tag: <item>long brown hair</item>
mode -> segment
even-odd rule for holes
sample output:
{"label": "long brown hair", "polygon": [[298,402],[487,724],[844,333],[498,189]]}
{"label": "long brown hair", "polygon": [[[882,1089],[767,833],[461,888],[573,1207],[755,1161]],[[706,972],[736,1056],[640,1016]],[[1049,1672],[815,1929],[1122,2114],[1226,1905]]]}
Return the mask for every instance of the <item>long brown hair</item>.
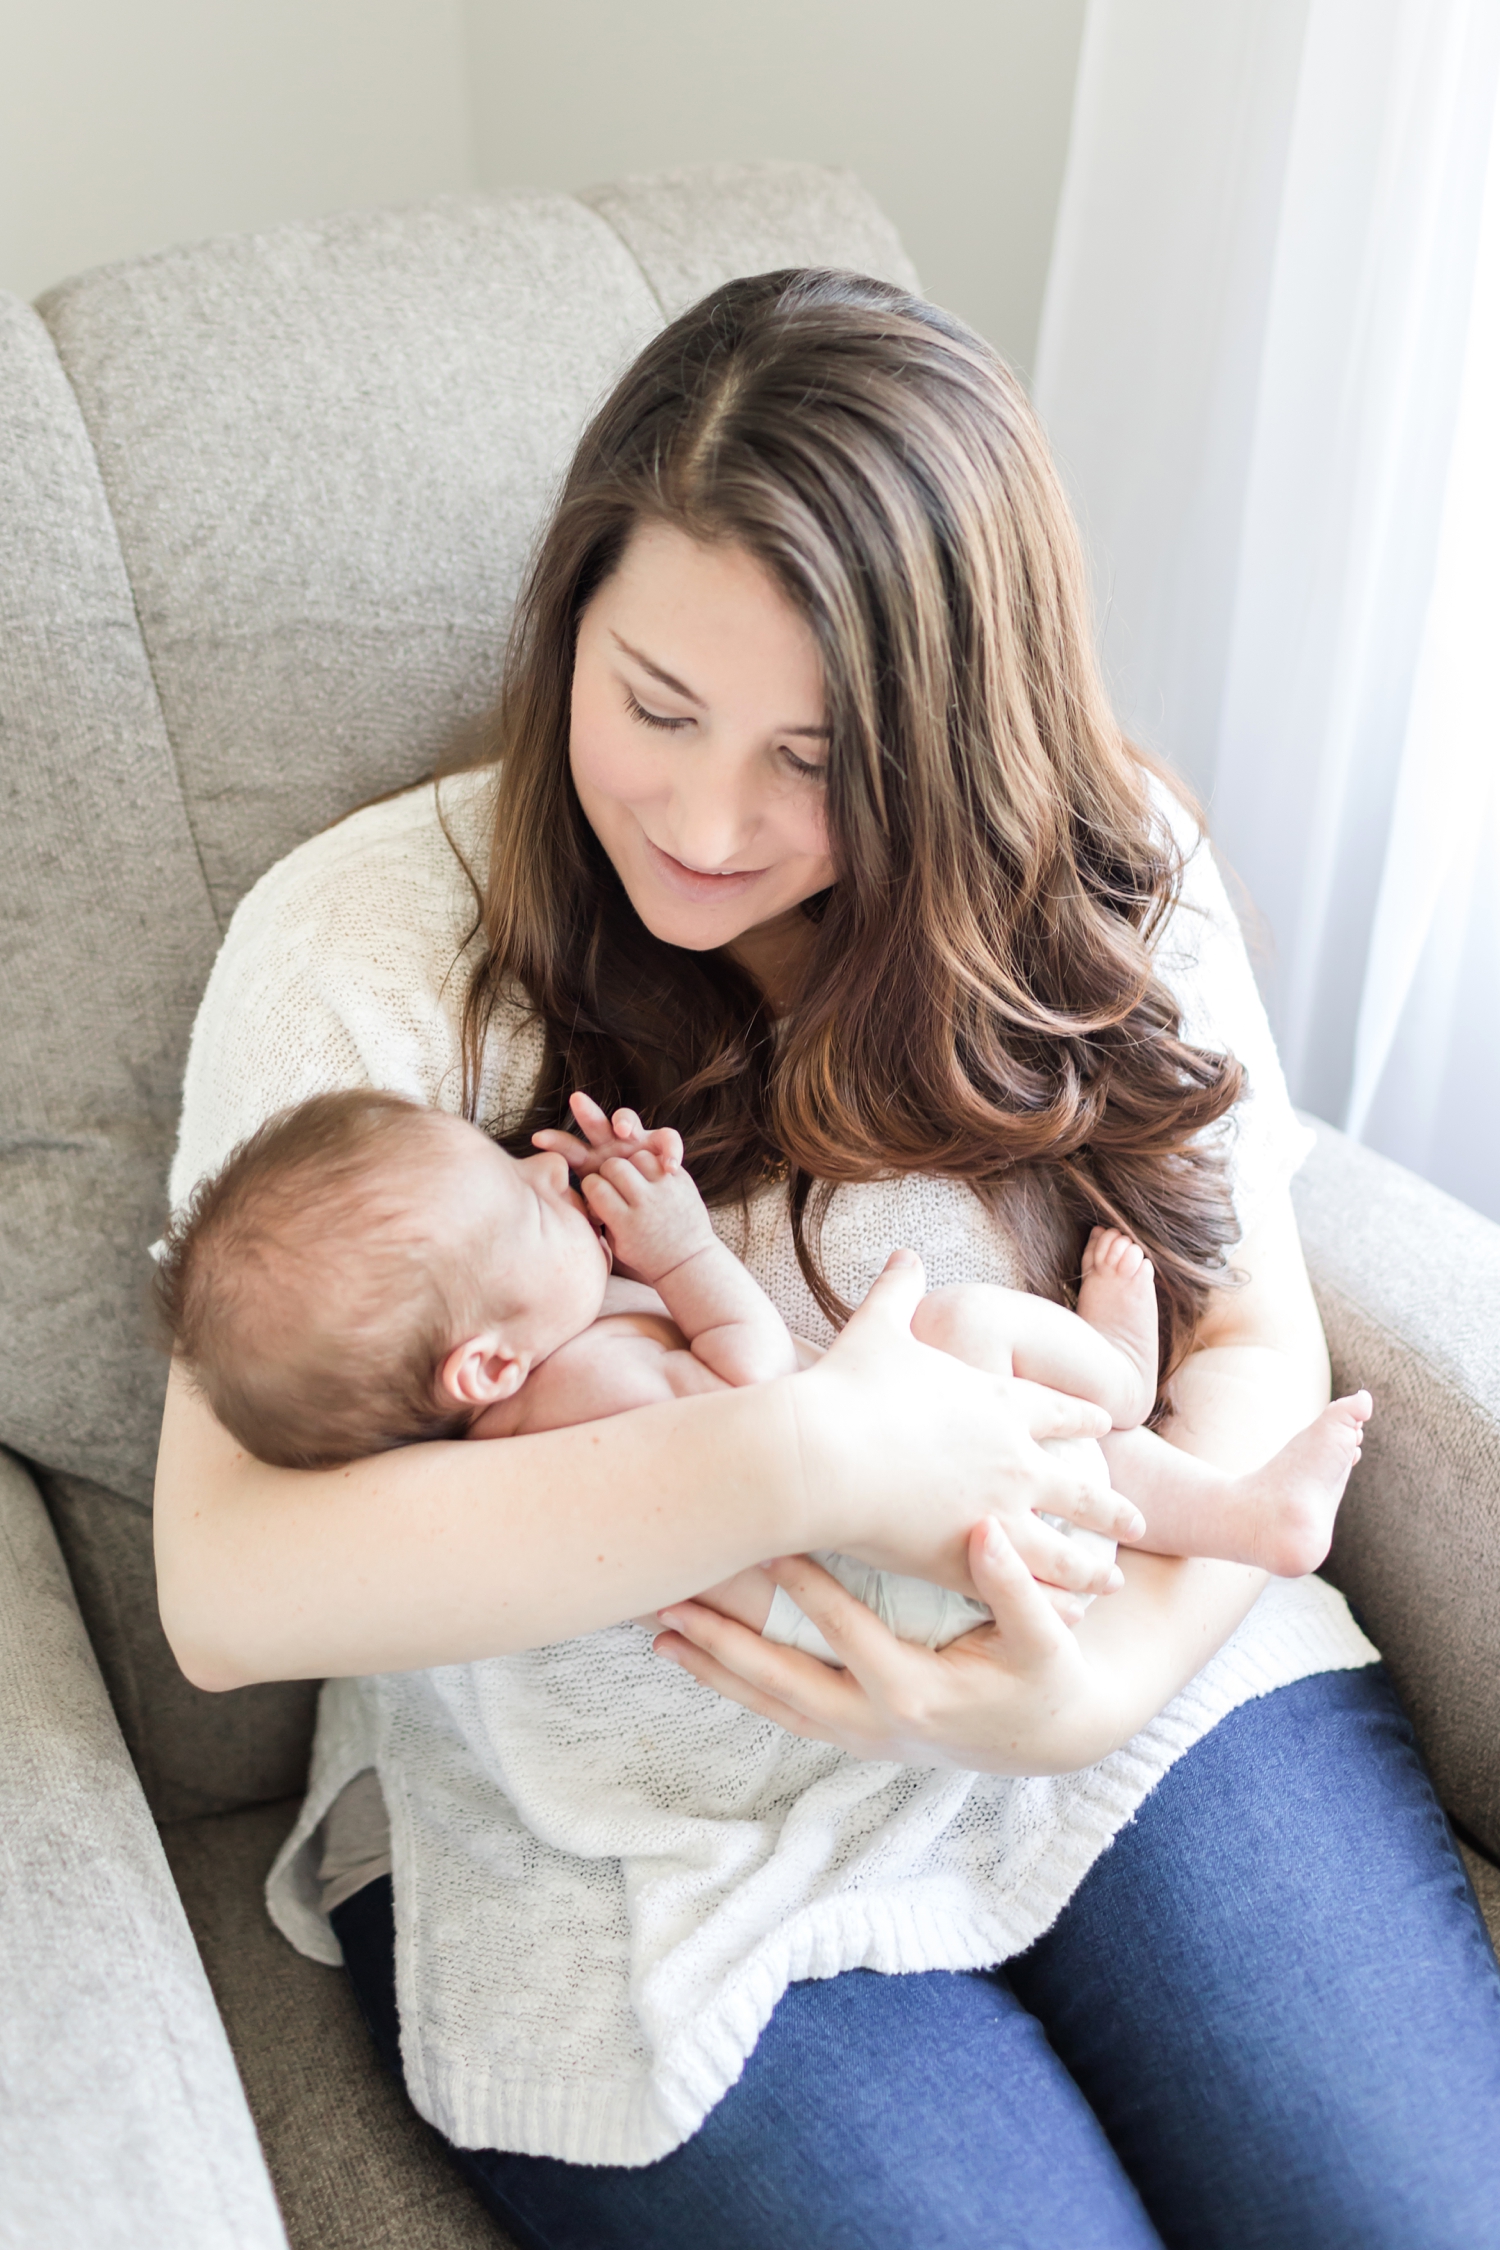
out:
{"label": "long brown hair", "polygon": [[[505,1138],[520,1153],[537,1127],[561,1123],[572,1086],[679,1126],[704,1196],[719,1204],[786,1177],[803,1273],[830,1318],[847,1314],[822,1274],[815,1245],[822,1205],[838,1183],[922,1169],[961,1179],[1006,1205],[1033,1288],[1067,1295],[1090,1224],[1117,1223],[1143,1242],[1159,1275],[1164,1376],[1182,1355],[1235,1230],[1214,1123],[1240,1095],[1239,1065],[1184,1042],[1178,1005],[1154,971],[1151,948],[1178,896],[1182,865],[1141,760],[1114,723],[1095,665],[1078,541],[1037,420],[1013,375],[981,339],[922,301],[873,279],[810,269],[729,282],[672,324],[638,358],[586,431],[518,606],[492,754],[502,759],[495,827],[480,917],[484,955],[468,989],[463,1037],[471,1113],[485,1036],[501,993],[524,992],[544,1031],[545,1059],[529,1112]],[[726,956],[673,949],[641,926],[578,804],[567,757],[577,621],[639,525],[653,521],[750,551],[804,616],[822,653],[830,739],[826,806],[836,882],[805,907],[811,934],[798,990],[778,1023],[751,977]]]}

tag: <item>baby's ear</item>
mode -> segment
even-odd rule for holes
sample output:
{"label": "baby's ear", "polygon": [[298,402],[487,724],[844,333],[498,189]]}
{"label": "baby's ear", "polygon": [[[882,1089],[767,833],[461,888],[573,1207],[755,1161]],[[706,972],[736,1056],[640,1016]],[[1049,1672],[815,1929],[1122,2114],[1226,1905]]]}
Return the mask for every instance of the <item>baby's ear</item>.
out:
{"label": "baby's ear", "polygon": [[513,1396],[520,1387],[529,1369],[524,1358],[513,1353],[495,1331],[488,1331],[456,1345],[440,1363],[435,1384],[442,1402],[462,1408],[481,1408]]}

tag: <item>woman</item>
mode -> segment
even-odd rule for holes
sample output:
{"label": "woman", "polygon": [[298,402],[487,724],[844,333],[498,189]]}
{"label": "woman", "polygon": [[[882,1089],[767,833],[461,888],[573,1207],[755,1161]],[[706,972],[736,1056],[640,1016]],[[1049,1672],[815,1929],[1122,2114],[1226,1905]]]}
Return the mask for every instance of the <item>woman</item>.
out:
{"label": "woman", "polygon": [[[1301,1146],[1231,914],[1190,821],[1117,734],[1092,667],[1075,537],[1024,397],[986,347],[931,307],[852,276],[788,274],[729,284],[649,346],[586,435],[520,608],[490,771],[369,809],[274,869],[240,910],[203,1003],[187,1077],[174,1202],[269,1112],[318,1089],[370,1081],[478,1116],[521,1152],[577,1086],[677,1125],[721,1226],[799,1331],[834,1348],[795,1379],[501,1445],[423,1446],[314,1476],[248,1461],[173,1373],[156,1507],[163,1616],[184,1669],[203,1686],[328,1674],[307,1806],[271,1878],[272,1912],[305,1951],[347,1963],[384,2054],[520,2241],[568,2244],[1458,2244],[1488,2240],[1500,2199],[1500,1981],[1443,1821],[1370,1647],[1326,1586],[1132,1554],[1105,1575],[1044,1514],[1120,1535],[1129,1519],[1036,1442],[1096,1432],[1091,1409],[981,1377],[910,1339],[920,1251],[930,1280],[1001,1279],[1066,1294],[1087,1226],[1107,1216],[1146,1243],[1161,1282],[1168,1435],[1229,1465],[1267,1454],[1327,1398],[1327,1361],[1286,1195]],[[800,1553],[833,1546],[978,1591],[997,1621],[937,1656],[899,1644]],[[689,1597],[765,1555],[848,1668],[777,1650]],[[671,1628],[655,1643],[619,1619],[655,1609]]]}

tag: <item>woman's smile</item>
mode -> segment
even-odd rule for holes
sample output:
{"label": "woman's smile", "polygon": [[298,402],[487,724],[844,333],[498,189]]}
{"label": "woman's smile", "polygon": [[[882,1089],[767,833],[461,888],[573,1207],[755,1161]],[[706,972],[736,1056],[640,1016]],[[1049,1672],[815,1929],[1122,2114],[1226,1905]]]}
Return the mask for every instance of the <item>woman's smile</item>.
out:
{"label": "woman's smile", "polygon": [[764,868],[707,870],[691,867],[662,848],[642,832],[647,854],[663,882],[686,899],[713,901],[740,894],[762,878],[769,871]]}

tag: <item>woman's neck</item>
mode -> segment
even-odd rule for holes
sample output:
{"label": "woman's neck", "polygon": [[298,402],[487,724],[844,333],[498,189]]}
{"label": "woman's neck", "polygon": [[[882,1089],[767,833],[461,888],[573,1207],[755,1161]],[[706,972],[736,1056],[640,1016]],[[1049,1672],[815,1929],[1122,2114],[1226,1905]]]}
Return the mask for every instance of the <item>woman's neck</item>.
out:
{"label": "woman's neck", "polygon": [[799,905],[773,920],[749,930],[724,949],[728,956],[757,981],[773,1013],[780,1016],[789,1006],[814,940],[814,927]]}

